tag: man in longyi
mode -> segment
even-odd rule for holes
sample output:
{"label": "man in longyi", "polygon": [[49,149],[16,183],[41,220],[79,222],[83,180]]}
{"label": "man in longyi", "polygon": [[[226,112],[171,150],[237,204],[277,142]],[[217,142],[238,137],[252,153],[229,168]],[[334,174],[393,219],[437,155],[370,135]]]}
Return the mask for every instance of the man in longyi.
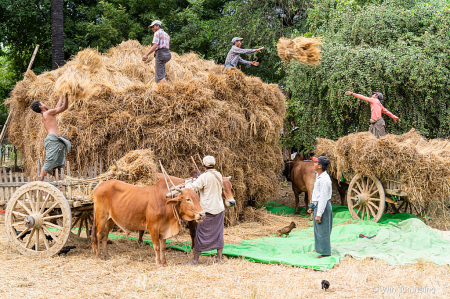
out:
{"label": "man in longyi", "polygon": [[352,95],[357,98],[367,101],[371,104],[371,116],[369,130],[376,138],[379,138],[386,135],[385,130],[385,122],[382,117],[382,113],[383,113],[394,119],[395,122],[399,121],[400,119],[385,108],[383,106],[379,100],[383,100],[383,94],[379,92],[372,92],[372,96],[370,98],[359,94],[354,93],[350,91],[346,91],[345,94],[348,95]]}
{"label": "man in longyi", "polygon": [[312,213],[314,209],[314,227],[315,249],[314,251],[320,254],[317,258],[322,258],[331,255],[331,245],[330,234],[331,236],[333,218],[332,213],[332,206],[329,200],[332,198],[332,182],[326,170],[330,164],[330,160],[324,156],[317,157],[319,158],[313,157],[314,165],[314,169],[316,172],[316,177],[312,197],[312,202],[308,211],[308,213]]}
{"label": "man in longyi", "polygon": [[59,101],[54,109],[50,109],[43,103],[38,100],[33,102],[30,107],[34,112],[42,114],[42,121],[47,132],[47,137],[45,138],[44,145],[46,153],[45,156],[45,161],[40,174],[40,178],[42,181],[49,171],[53,175],[53,170],[57,169],[62,170],[65,165],[65,154],[71,150],[71,142],[63,136],[60,136],[57,122],[56,115],[65,111],[68,107],[68,100],[66,95],[61,95]]}
{"label": "man in longyi", "polygon": [[166,75],[166,70],[165,65],[171,58],[171,54],[169,49],[170,37],[161,27],[161,21],[155,19],[149,27],[154,33],[154,35],[152,43],[153,45],[149,51],[143,56],[142,60],[146,61],[151,53],[155,52],[155,82],[166,83],[165,77]]}
{"label": "man in longyi", "polygon": [[202,161],[205,172],[198,177],[195,181],[186,183],[186,188],[190,188],[200,193],[200,204],[203,210],[206,214],[206,219],[202,222],[198,224],[197,228],[194,249],[194,257],[192,261],[186,264],[188,266],[197,266],[201,252],[217,249],[217,255],[216,262],[221,264],[222,258],[222,252],[224,245],[223,233],[224,227],[224,219],[225,209],[222,198],[222,177],[221,173],[214,169],[215,163],[214,157],[210,156],[205,156]]}

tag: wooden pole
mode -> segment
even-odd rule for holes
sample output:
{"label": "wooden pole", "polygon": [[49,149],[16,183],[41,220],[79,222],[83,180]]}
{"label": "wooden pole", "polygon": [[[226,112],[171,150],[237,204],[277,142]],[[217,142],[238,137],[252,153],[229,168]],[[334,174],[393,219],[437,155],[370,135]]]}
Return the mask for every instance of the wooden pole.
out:
{"label": "wooden pole", "polygon": [[[6,134],[6,129],[10,121],[11,117],[11,113],[10,111],[7,119],[3,127],[2,131],[0,135],[0,144],[2,143],[4,138]],[[36,45],[36,47],[33,53],[32,57],[28,66],[27,70],[28,72],[31,68],[38,50],[39,49],[39,45]]]}

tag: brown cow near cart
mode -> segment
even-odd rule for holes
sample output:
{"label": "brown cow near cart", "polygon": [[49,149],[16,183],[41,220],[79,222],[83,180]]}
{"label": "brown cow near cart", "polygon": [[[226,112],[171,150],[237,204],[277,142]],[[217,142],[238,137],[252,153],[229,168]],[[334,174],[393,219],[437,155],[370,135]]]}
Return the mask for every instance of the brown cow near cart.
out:
{"label": "brown cow near cart", "polygon": [[108,259],[107,240],[109,232],[115,223],[125,232],[149,230],[156,256],[156,264],[160,266],[166,266],[165,252],[167,239],[178,234],[181,227],[178,219],[200,222],[204,220],[206,215],[200,206],[198,194],[189,188],[177,190],[181,192],[174,198],[166,199],[165,196],[169,191],[164,180],[160,180],[152,186],[146,187],[139,187],[115,180],[109,180],[99,185],[93,193],[94,211],[94,218],[91,239],[93,252],[97,258],[100,258],[100,240],[103,240],[103,252]]}
{"label": "brown cow near cart", "polygon": [[[222,177],[223,184],[222,195],[223,202],[226,207],[233,207],[236,203],[232,190],[232,185],[230,181],[231,177]],[[196,234],[197,222],[195,221],[188,221],[188,225],[190,233],[192,244],[192,248],[194,248]],[[168,181],[169,179],[176,185],[184,184],[185,180],[181,178],[170,176],[168,176]],[[190,173],[192,178],[197,178],[202,174],[199,170],[195,170]],[[143,242],[143,237],[144,231],[139,231],[139,239],[138,241],[141,245]],[[156,175],[158,179],[164,180],[164,175],[161,173],[157,173]]]}
{"label": "brown cow near cart", "polygon": [[[314,169],[314,161],[304,161],[304,157],[301,153],[297,153],[293,160],[290,159],[285,161],[285,167],[283,173],[287,180],[292,182],[292,188],[294,193],[295,199],[295,210],[294,214],[299,214],[298,207],[299,209],[299,196],[303,191],[305,194],[304,201],[306,210],[308,210],[308,206],[311,202],[313,189],[314,189],[314,184],[316,177],[316,173]],[[337,189],[340,196],[341,201],[341,205],[345,205],[346,197],[348,186],[347,184],[339,184],[337,180],[332,178],[333,187]]]}

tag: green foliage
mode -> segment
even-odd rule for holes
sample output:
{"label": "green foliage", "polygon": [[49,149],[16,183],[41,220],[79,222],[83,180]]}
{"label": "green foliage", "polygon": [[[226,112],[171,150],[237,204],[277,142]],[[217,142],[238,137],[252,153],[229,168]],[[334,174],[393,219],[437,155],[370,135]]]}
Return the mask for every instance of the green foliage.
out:
{"label": "green foliage", "polygon": [[370,96],[372,89],[384,93],[383,105],[402,120],[398,124],[385,115],[387,133],[401,134],[413,127],[431,138],[450,136],[449,95],[450,80],[449,75],[450,62],[447,52],[449,48],[449,32],[450,12],[446,1],[435,1],[431,3],[420,1],[388,1],[362,6],[336,1],[318,1],[310,13],[308,24],[310,32],[322,35],[324,44],[321,65],[314,68],[291,62],[287,76],[287,85],[293,96],[288,103],[288,118],[302,129],[286,136],[285,144],[289,146],[304,147],[306,152],[312,150],[317,137],[336,139],[355,131],[366,131],[369,125],[370,111],[370,103],[343,94],[347,90]]}
{"label": "green foliage", "polygon": [[[12,88],[14,84],[14,73],[11,67],[11,64],[5,52],[2,50],[0,54],[0,100],[2,101],[8,97],[9,93]],[[0,105],[0,124],[3,124],[6,120],[8,113],[7,107],[4,105]]]}

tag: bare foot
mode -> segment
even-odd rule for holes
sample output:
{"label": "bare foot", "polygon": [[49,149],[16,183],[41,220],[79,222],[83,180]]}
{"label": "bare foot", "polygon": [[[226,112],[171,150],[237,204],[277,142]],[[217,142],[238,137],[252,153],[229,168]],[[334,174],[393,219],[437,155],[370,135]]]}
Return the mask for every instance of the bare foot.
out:
{"label": "bare foot", "polygon": [[185,264],[185,266],[198,266],[198,262],[194,260],[191,261]]}
{"label": "bare foot", "polygon": [[316,257],[320,259],[325,257],[329,257],[331,255],[319,255],[321,256]]}
{"label": "bare foot", "polygon": [[216,259],[215,262],[215,264],[221,264],[222,262],[221,258],[220,260],[218,259]]}

